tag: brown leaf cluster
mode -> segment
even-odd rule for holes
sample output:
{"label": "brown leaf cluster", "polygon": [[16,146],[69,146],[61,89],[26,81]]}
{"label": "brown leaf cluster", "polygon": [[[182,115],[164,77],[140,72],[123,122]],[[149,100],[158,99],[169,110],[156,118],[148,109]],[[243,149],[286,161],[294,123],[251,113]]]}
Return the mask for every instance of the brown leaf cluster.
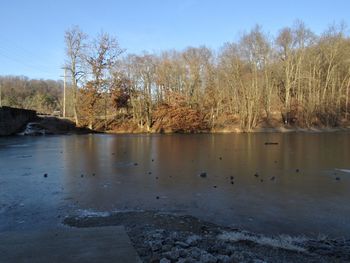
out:
{"label": "brown leaf cluster", "polygon": [[157,108],[154,112],[153,117],[154,123],[153,121],[152,129],[157,132],[169,132],[188,133],[203,132],[208,130],[208,126],[202,113],[198,110],[192,109],[188,106],[178,106],[163,104]]}

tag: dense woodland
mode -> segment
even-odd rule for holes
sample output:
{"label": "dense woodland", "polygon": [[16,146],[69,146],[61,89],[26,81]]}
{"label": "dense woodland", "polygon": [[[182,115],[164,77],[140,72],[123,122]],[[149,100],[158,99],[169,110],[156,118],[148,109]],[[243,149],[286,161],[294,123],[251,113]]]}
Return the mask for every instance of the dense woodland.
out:
{"label": "dense woodland", "polygon": [[[106,33],[101,33],[95,37],[89,37],[76,26],[65,32],[66,53],[65,65],[69,80],[67,102],[67,115],[73,118],[78,125],[101,129],[190,132],[239,128],[248,132],[257,127],[295,126],[300,127],[332,127],[348,125],[350,106],[349,102],[350,90],[350,39],[344,26],[331,26],[320,35],[316,35],[301,22],[297,22],[292,26],[281,29],[277,35],[272,37],[258,25],[249,32],[242,34],[238,41],[224,44],[220,50],[214,51],[204,46],[187,48],[181,51],[171,50],[156,54],[127,54],[114,37]],[[34,81],[18,78],[12,78],[13,84],[4,84],[4,99],[8,104],[43,110],[53,110],[61,106],[59,93],[62,86],[61,82],[45,81]],[[5,82],[11,78],[1,78]]]}
{"label": "dense woodland", "polygon": [[46,80],[38,80],[32,79],[22,76],[0,76],[0,94],[2,106],[8,106],[27,109],[34,109],[39,113],[50,114],[61,109],[62,105],[62,89],[63,85],[62,81]]}

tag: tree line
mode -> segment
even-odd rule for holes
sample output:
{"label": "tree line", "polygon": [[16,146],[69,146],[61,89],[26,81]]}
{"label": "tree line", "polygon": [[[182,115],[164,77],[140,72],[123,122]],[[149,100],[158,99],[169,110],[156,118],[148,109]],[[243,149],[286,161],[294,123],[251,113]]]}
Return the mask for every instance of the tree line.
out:
{"label": "tree line", "polygon": [[237,42],[226,43],[217,53],[204,46],[187,48],[182,51],[171,50],[156,54],[125,54],[115,38],[106,33],[102,33],[92,40],[77,27],[67,30],[65,35],[67,59],[66,66],[70,74],[73,93],[73,112],[76,122],[87,122],[91,128],[98,116],[120,116],[132,118],[134,123],[146,130],[151,130],[159,119],[175,119],[179,122],[171,125],[184,126],[184,130],[191,129],[191,124],[195,125],[196,129],[222,127],[235,124],[244,130],[250,130],[262,123],[272,123],[276,121],[286,125],[295,125],[303,127],[320,126],[337,126],[349,120],[350,58],[350,40],[343,25],[332,26],[319,35],[314,33],[299,20],[291,27],[285,27],[274,37],[269,36],[259,25],[242,35]]}
{"label": "tree line", "polygon": [[59,111],[62,107],[62,91],[63,85],[62,81],[30,79],[23,76],[0,76],[0,102],[1,106],[6,106],[18,108],[31,109],[35,110],[39,113],[46,114],[51,114],[55,111]]}
{"label": "tree line", "polygon": [[[302,127],[325,126],[331,127],[348,125],[349,119],[350,63],[350,40],[344,25],[331,26],[321,34],[316,34],[298,20],[293,26],[282,28],[274,37],[268,34],[258,25],[242,35],[237,41],[225,43],[219,50],[215,51],[204,46],[187,48],[183,50],[169,50],[154,54],[145,52],[141,54],[128,54],[119,44],[115,37],[103,32],[95,36],[88,36],[77,25],[67,30],[64,35],[66,54],[64,66],[69,78],[66,105],[68,115],[79,125],[97,129],[111,129],[115,125],[133,125],[144,131],[160,131],[164,130],[192,132],[235,127],[248,131],[261,126],[295,126]],[[43,83],[49,83],[50,89],[43,92],[54,98],[52,103],[48,98],[36,98],[35,92],[29,96],[21,95],[11,103],[21,105],[26,108],[45,107],[52,109],[62,106],[58,90],[63,88],[61,82],[38,81],[41,89],[45,89]],[[16,85],[11,90],[22,90],[25,85]],[[10,92],[6,91],[6,100],[11,101]],[[39,101],[33,106],[25,100]]]}

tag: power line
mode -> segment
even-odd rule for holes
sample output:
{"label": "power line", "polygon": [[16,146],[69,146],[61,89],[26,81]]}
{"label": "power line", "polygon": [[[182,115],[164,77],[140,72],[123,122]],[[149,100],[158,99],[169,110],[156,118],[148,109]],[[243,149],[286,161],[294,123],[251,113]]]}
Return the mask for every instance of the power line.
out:
{"label": "power line", "polygon": [[[16,49],[21,51],[21,55],[23,55],[23,54],[29,58],[37,60],[38,55],[34,53],[28,49],[25,48],[21,46],[16,43],[15,42],[3,37],[4,36],[0,36],[4,41],[0,41],[0,45],[1,44],[3,48],[7,49],[11,53],[13,53],[13,49]],[[9,43],[11,44],[8,44]]]}
{"label": "power line", "polygon": [[63,99],[63,116],[65,119],[66,115],[66,68],[64,68],[64,84]]}
{"label": "power line", "polygon": [[0,107],[2,107],[2,83],[0,83]]}
{"label": "power line", "polygon": [[[29,64],[26,62],[17,58],[9,56],[9,55],[0,50],[0,56],[1,56],[6,59],[21,65],[29,69],[34,69],[38,71],[44,75],[48,75],[52,77],[54,76],[51,72],[47,71],[44,69],[38,67],[34,65]],[[56,78],[56,77],[57,76],[53,77]]]}
{"label": "power line", "polygon": [[47,70],[47,65],[49,65],[52,63],[46,63],[45,61],[42,65],[43,61],[41,57],[38,64],[38,55],[36,55],[31,51],[6,38],[2,35],[0,38],[3,41],[0,41],[0,55],[11,61],[21,65],[32,70],[34,69],[40,73],[48,77],[55,79],[58,77],[54,76],[51,72]]}
{"label": "power line", "polygon": [[10,59],[19,63],[26,64],[28,66],[38,69],[42,71],[46,71],[45,67],[44,66],[36,65],[32,63],[28,63],[28,62],[19,58],[22,55],[15,55],[12,53],[8,51],[7,51],[1,47],[0,48],[0,54],[1,54],[9,59]]}
{"label": "power line", "polygon": [[34,57],[33,56],[29,56],[27,53],[19,52],[16,50],[14,50],[5,46],[1,46],[0,44],[0,49],[1,51],[7,54],[11,54],[11,56],[26,60],[27,61],[36,61],[36,66],[43,68],[46,66],[43,64],[41,64],[43,60],[38,60],[41,61],[41,63],[39,64],[37,63],[38,59],[38,56]]}

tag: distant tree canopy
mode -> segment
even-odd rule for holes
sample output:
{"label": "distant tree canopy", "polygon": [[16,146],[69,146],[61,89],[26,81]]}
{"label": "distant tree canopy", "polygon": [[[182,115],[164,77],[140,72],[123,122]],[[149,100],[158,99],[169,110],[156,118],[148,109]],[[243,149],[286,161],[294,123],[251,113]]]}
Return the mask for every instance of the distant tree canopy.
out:
{"label": "distant tree canopy", "polygon": [[5,106],[15,107],[35,110],[40,113],[51,114],[54,110],[61,110],[62,90],[63,85],[62,81],[46,80],[42,80],[30,79],[26,77],[10,76],[0,76],[1,94],[2,105]]}
{"label": "distant tree canopy", "polygon": [[[74,117],[78,124],[100,127],[99,120],[107,129],[107,122],[113,118],[128,121],[145,130],[162,130],[162,125],[181,131],[194,131],[198,129],[212,129],[235,125],[244,130],[250,130],[264,123],[275,125],[293,125],[305,127],[318,126],[339,126],[349,122],[350,72],[350,40],[344,26],[332,26],[318,36],[298,20],[292,27],[282,28],[276,36],[270,37],[259,25],[242,35],[238,41],[224,44],[222,48],[216,52],[204,46],[187,48],[181,51],[170,50],[155,54],[126,54],[114,37],[104,32],[92,38],[84,33],[77,27],[73,27],[65,33],[66,51],[65,63],[69,78],[67,107],[69,116]],[[62,87],[61,82],[11,78],[11,84],[4,79],[4,103],[48,111],[60,107],[60,94]]]}

